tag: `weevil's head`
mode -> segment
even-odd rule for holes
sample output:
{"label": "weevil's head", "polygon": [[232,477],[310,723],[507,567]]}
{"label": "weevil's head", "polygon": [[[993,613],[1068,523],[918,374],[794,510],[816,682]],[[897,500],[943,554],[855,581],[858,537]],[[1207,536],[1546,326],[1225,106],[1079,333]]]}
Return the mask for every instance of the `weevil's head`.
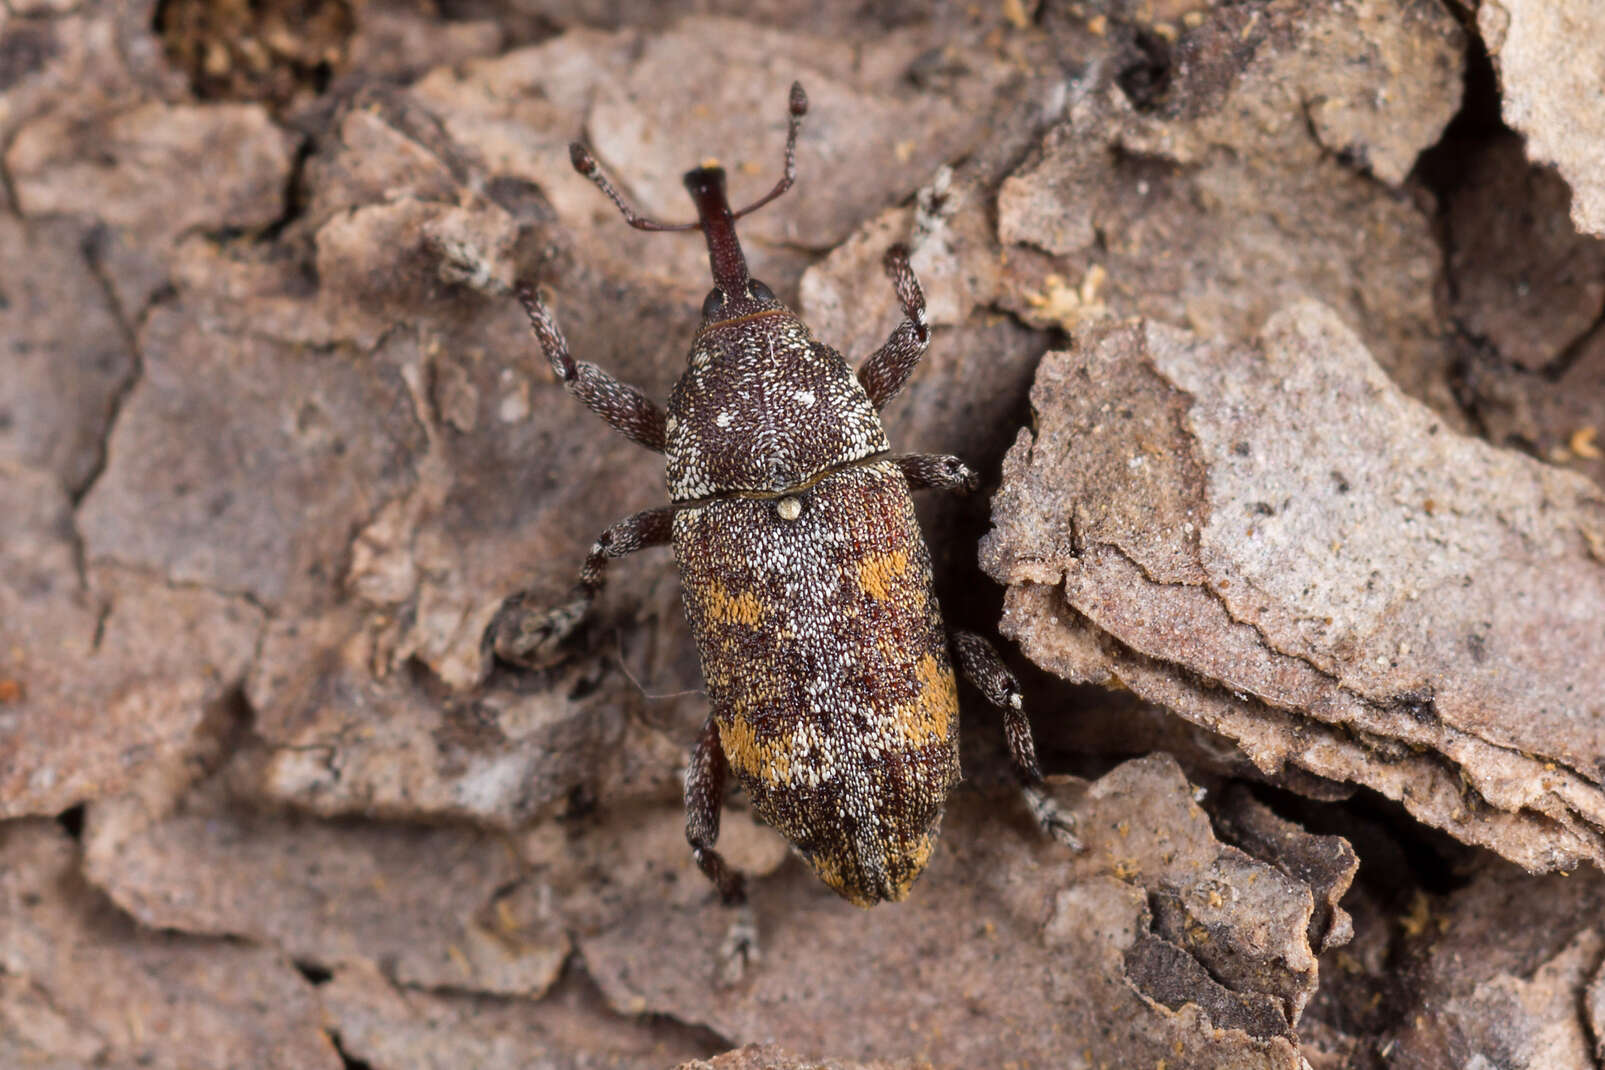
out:
{"label": "weevil's head", "polygon": [[698,223],[668,224],[643,216],[632,207],[611,184],[590,152],[578,141],[569,146],[573,167],[602,190],[633,228],[652,231],[702,230],[708,246],[714,286],[703,305],[702,329],[775,313],[790,313],[767,286],[751,278],[735,230],[735,221],[784,194],[796,180],[795,152],[802,119],[808,109],[807,97],[800,83],[792,83],[788,100],[788,125],[783,176],[769,193],[736,212],[731,210],[726,193],[724,170],[715,166],[700,167],[685,174],[684,181],[698,208]]}
{"label": "weevil's head", "polygon": [[751,278],[735,229],[735,217],[729,206],[723,168],[701,167],[686,173],[684,182],[697,206],[700,228],[706,238],[714,286],[703,302],[701,328],[787,310],[765,283]]}

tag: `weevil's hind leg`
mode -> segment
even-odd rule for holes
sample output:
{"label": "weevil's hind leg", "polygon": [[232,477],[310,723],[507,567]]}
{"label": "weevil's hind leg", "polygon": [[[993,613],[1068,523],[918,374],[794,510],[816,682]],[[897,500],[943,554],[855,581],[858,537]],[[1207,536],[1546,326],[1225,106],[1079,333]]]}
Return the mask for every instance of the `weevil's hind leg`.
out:
{"label": "weevil's hind leg", "polygon": [[714,847],[719,835],[724,792],[728,769],[714,716],[709,716],[697,740],[685,776],[686,837],[698,866],[715,886],[726,905],[740,905],[746,901],[744,876],[729,866]]}
{"label": "weevil's hind leg", "polygon": [[877,410],[883,408],[902,388],[928,347],[930,335],[923,292],[909,262],[909,251],[904,245],[894,245],[886,253],[883,266],[892,280],[905,317],[883,345],[863,362],[856,375]]}
{"label": "weevil's hind leg", "polygon": [[965,493],[975,490],[979,481],[977,474],[956,456],[933,454],[900,455],[893,459],[902,472],[911,490],[935,489]]}
{"label": "weevil's hind leg", "polygon": [[1017,680],[988,641],[975,633],[954,629],[949,636],[961,671],[1002,713],[1005,738],[1024,798],[1039,826],[1049,835],[1068,848],[1079,851],[1083,846],[1075,834],[1073,816],[1062,808],[1043,790],[1044,782],[1037,760],[1029,722],[1023,711],[1022,694]]}
{"label": "weevil's hind leg", "polygon": [[738,984],[749,965],[757,964],[759,953],[756,919],[746,895],[744,874],[729,865],[714,846],[718,838],[728,764],[723,751],[715,718],[710,715],[694,747],[685,777],[686,837],[698,866],[718,890],[722,902],[735,911],[731,925],[719,950],[721,984]]}
{"label": "weevil's hind leg", "polygon": [[638,389],[619,381],[593,364],[575,360],[570,356],[566,342],[551,313],[539,296],[528,284],[519,284],[518,296],[536,336],[555,374],[568,391],[617,431],[646,448],[662,453],[666,447],[666,417],[661,408]]}
{"label": "weevil's hind leg", "polygon": [[506,598],[486,629],[482,642],[486,652],[507,663],[533,669],[551,662],[556,646],[576,628],[606,583],[606,560],[623,556],[648,547],[666,544],[672,539],[672,507],[662,507],[635,514],[605,530],[593,546],[581,570],[580,582],[572,589],[566,602],[552,609],[538,606],[535,593],[525,589]]}

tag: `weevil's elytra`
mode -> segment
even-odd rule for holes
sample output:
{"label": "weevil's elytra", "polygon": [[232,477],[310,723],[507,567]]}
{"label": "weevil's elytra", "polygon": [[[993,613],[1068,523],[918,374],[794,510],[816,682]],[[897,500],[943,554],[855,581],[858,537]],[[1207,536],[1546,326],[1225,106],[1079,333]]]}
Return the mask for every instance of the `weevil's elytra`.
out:
{"label": "weevil's elytra", "polygon": [[1038,821],[1073,846],[1068,821],[1036,786],[1041,780],[1015,680],[985,639],[945,628],[934,592],[929,554],[914,517],[911,489],[972,490],[975,475],[954,457],[892,454],[878,413],[905,383],[929,342],[923,296],[901,246],[889,250],[885,263],[906,318],[856,372],[750,273],[735,233],[735,220],[785,193],[795,178],[795,146],[807,98],[792,86],[784,176],[766,196],[736,213],[729,209],[722,170],[703,166],[685,174],[699,221],[674,226],[643,218],[620,196],[582,145],[571,146],[572,160],[639,230],[701,230],[707,243],[713,279],[684,373],[664,410],[636,390],[571,357],[549,310],[528,287],[519,292],[535,332],[559,380],[612,427],[665,456],[670,506],[644,511],[607,529],[583,565],[580,584],[563,605],[535,613],[529,592],[507,598],[485,635],[496,657],[515,664],[540,665],[575,626],[604,583],[607,559],[672,542],[712,708],[686,772],[687,835],[694,857],[728,904],[744,902],[744,881],[715,850],[726,774],[733,771],[759,817],[783,833],[829,887],[859,906],[905,898],[931,856],[948,792],[960,777],[954,661],[1000,709],[1012,758]]}
{"label": "weevil's elytra", "polygon": [[675,513],[674,538],[688,616],[698,643],[721,745],[731,769],[750,794],[755,814],[786,836],[832,888],[858,905],[905,897],[927,858],[947,793],[958,778],[956,695],[947,641],[932,589],[928,556],[919,533],[906,481],[895,464],[884,460],[841,470],[813,488],[809,512],[788,522],[771,501],[727,497]]}

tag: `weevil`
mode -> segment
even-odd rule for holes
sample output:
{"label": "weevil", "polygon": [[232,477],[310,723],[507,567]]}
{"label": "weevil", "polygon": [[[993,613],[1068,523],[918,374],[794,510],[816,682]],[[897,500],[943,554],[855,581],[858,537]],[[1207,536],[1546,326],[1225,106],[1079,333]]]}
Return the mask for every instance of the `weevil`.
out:
{"label": "weevil", "polygon": [[571,356],[547,304],[526,284],[518,292],[540,346],[565,388],[619,432],[664,456],[670,504],[636,514],[605,530],[592,548],[566,602],[542,611],[532,591],[505,600],[486,631],[486,648],[512,665],[540,665],[578,624],[603,587],[608,560],[672,542],[711,707],[685,773],[686,833],[694,859],[728,905],[745,903],[745,879],[716,849],[726,778],[733,772],[759,818],[780,831],[827,885],[859,907],[905,898],[931,856],[948,793],[960,779],[955,663],[1000,710],[1013,765],[1035,817],[1050,834],[1075,847],[1070,821],[1045,794],[1018,683],[988,642],[976,634],[946,629],[936,598],[929,555],[914,513],[911,490],[973,490],[976,475],[955,456],[893,454],[879,415],[920,361],[930,339],[924,297],[904,247],[892,246],[883,260],[904,316],[887,341],[854,371],[763,283],[751,277],[735,229],[735,221],[779,197],[796,181],[795,149],[807,101],[801,85],[791,86],[783,176],[764,197],[732,212],[721,168],[701,166],[683,176],[699,215],[696,223],[666,224],[642,216],[623,198],[581,143],[571,145],[571,163],[609,198],[632,227],[649,231],[701,230],[713,277],[684,371],[664,411],[640,391]]}

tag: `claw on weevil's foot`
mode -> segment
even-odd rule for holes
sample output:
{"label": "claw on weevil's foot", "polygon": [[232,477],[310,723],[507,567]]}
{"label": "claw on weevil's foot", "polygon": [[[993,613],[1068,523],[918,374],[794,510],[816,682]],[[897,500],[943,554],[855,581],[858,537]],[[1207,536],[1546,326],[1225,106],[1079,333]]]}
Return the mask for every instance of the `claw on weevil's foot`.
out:
{"label": "claw on weevil's foot", "polygon": [[487,644],[499,660],[525,668],[536,669],[545,667],[558,660],[558,646],[577,628],[588,608],[588,600],[579,598],[552,609],[542,610],[530,607],[528,596],[522,592],[506,598],[486,630]]}
{"label": "claw on weevil's foot", "polygon": [[756,917],[749,902],[735,908],[736,914],[718,951],[719,965],[719,986],[726,988],[738,985],[746,975],[749,967],[756,967],[760,957]]}
{"label": "claw on weevil's foot", "polygon": [[1050,796],[1037,786],[1026,786],[1020,790],[1036,822],[1045,834],[1072,851],[1080,852],[1086,849],[1075,833],[1075,821],[1073,815],[1064,809]]}

